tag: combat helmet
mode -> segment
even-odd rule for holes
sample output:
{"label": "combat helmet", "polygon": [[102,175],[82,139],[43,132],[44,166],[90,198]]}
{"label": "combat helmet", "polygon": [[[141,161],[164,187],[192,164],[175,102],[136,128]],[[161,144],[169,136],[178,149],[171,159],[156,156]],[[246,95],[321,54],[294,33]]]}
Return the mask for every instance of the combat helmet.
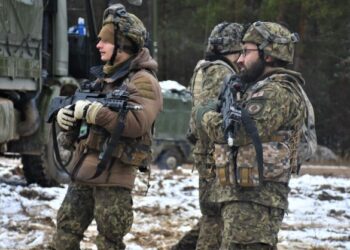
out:
{"label": "combat helmet", "polygon": [[211,52],[217,54],[225,55],[241,51],[241,42],[243,29],[242,25],[236,23],[222,22],[214,27],[212,31],[208,40],[207,52]]}
{"label": "combat helmet", "polygon": [[104,12],[103,17],[103,26],[112,23],[114,26],[114,35],[115,37],[114,42],[117,47],[122,49],[127,46],[127,40],[129,40],[135,48],[136,50],[135,52],[139,51],[144,45],[147,34],[146,28],[140,19],[133,14],[126,11],[125,7],[121,4],[113,4],[107,8]]}
{"label": "combat helmet", "polygon": [[250,42],[254,43],[258,45],[258,49],[264,51],[264,55],[269,55],[273,57],[289,63],[293,63],[294,51],[294,43],[297,43],[299,40],[299,35],[296,33],[292,33],[285,27],[277,23],[257,21],[252,24],[248,29],[243,37],[242,42]]}

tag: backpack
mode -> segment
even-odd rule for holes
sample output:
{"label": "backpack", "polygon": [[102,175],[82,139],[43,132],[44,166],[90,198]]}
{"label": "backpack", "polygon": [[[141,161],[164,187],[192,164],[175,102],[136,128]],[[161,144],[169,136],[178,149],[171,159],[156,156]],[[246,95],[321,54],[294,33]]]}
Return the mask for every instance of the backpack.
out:
{"label": "backpack", "polygon": [[297,91],[304,102],[306,107],[306,116],[302,126],[298,132],[299,138],[297,138],[296,153],[296,158],[292,165],[292,173],[299,174],[301,166],[304,162],[308,161],[313,156],[316,151],[317,147],[317,137],[315,127],[315,119],[314,110],[312,105],[307,95],[301,85],[304,84],[304,79],[298,79],[295,75],[291,74],[286,70],[287,74],[286,73],[285,78],[289,84],[291,86]]}
{"label": "backpack", "polygon": [[299,172],[301,164],[305,163],[304,162],[309,160],[316,151],[317,147],[317,137],[315,127],[315,119],[314,110],[312,105],[310,101],[302,87],[298,85],[301,92],[306,105],[307,111],[307,115],[302,126],[301,131],[300,141],[298,146],[297,149],[297,167],[298,165],[297,173]]}

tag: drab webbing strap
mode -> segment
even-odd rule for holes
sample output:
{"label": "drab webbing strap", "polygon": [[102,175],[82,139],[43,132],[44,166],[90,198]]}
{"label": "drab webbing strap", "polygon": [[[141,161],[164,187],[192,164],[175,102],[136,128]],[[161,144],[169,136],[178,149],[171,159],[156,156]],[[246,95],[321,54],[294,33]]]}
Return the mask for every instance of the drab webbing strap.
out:
{"label": "drab webbing strap", "polygon": [[64,164],[60,155],[57,139],[57,134],[55,122],[54,120],[52,123],[52,136],[54,151],[54,155],[57,161],[56,163],[57,163],[58,168],[62,170],[67,174],[70,176],[72,176],[71,175],[66,168],[70,161],[66,161],[68,162]]}
{"label": "drab webbing strap", "polygon": [[[102,174],[102,173],[106,168],[111,159],[113,151],[114,151],[124,130],[125,126],[125,119],[128,112],[127,108],[126,110],[127,101],[124,102],[124,106],[118,113],[118,120],[117,125],[110,138],[110,142],[108,144],[106,149],[103,153],[103,154],[102,158],[97,167],[97,169],[95,173],[89,180],[96,178]],[[126,85],[124,84],[123,84],[120,89],[126,89]]]}

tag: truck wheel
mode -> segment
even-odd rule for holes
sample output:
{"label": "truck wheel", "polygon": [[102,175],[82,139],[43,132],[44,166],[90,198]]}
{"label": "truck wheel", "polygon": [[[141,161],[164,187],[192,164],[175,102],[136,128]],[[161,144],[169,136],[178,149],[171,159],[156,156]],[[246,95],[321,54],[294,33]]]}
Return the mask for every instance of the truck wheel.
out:
{"label": "truck wheel", "polygon": [[161,154],[156,162],[156,163],[160,169],[174,169],[178,166],[182,164],[182,157],[178,150],[174,149],[171,149],[167,150]]}
{"label": "truck wheel", "polygon": [[[50,127],[49,132],[48,144],[45,147],[44,152],[41,156],[35,155],[22,155],[22,160],[24,175],[26,179],[28,184],[36,183],[44,187],[56,186],[60,183],[66,184],[70,182],[70,178],[64,170],[60,168],[57,160],[54,153],[53,139],[51,133],[51,129]],[[64,162],[68,162],[67,169],[71,163],[74,162],[75,156],[73,152],[60,148],[60,153],[61,157]],[[57,132],[59,132],[59,128],[57,128]]]}
{"label": "truck wheel", "polygon": [[41,186],[45,187],[56,186],[59,184],[47,174],[45,170],[43,158],[42,156],[34,155],[22,155],[22,160],[24,175],[26,179],[28,184],[36,183]]}

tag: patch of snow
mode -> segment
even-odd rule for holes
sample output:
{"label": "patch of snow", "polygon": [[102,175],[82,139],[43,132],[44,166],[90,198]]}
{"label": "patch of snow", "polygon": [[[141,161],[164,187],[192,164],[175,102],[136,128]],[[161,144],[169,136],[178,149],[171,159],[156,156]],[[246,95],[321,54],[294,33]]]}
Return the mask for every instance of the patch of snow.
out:
{"label": "patch of snow", "polygon": [[[146,196],[144,195],[147,188],[147,175],[138,177],[134,194],[134,223],[131,231],[124,239],[128,250],[135,250],[168,249],[186,232],[197,223],[200,216],[198,197],[198,175],[190,169],[178,168],[176,172],[152,169],[150,181],[150,187]],[[325,249],[350,249],[349,227],[350,223],[350,179],[342,178],[304,175],[299,177],[293,177],[290,182],[289,208],[279,234],[279,249],[308,249],[319,246]],[[0,183],[0,249],[26,249],[34,247],[38,249],[43,248],[49,243],[55,230],[56,214],[67,190],[67,184],[63,187],[43,188],[36,185],[24,186]],[[0,179],[24,181],[22,176],[14,170],[20,166],[20,161],[0,157]],[[94,221],[85,233],[81,248],[88,250],[93,250],[97,249],[94,243],[97,233],[96,224]]]}
{"label": "patch of snow", "polygon": [[187,88],[176,81],[170,80],[166,80],[164,81],[160,81],[159,83],[161,87],[162,91],[173,90],[181,91],[186,89]]}

